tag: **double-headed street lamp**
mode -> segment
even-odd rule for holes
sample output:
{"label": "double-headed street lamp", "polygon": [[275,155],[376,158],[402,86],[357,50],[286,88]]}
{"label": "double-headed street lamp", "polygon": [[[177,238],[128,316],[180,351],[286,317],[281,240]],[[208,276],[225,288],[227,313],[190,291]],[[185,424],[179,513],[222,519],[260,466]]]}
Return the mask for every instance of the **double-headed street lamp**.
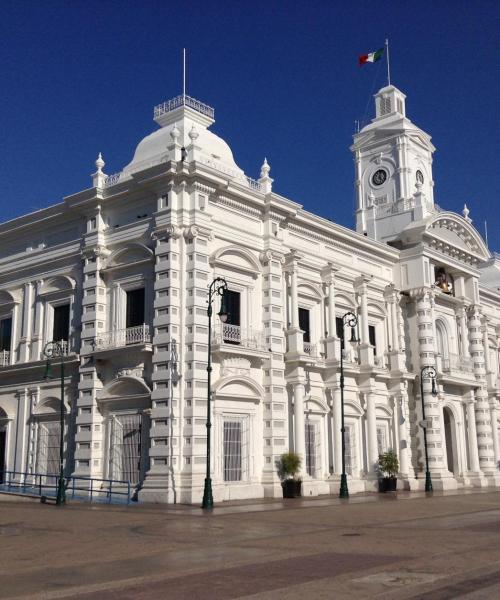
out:
{"label": "double-headed street lamp", "polygon": [[435,383],[437,375],[435,367],[431,366],[425,366],[421,368],[420,383],[421,392],[422,414],[422,420],[421,425],[423,429],[426,469],[425,492],[432,492],[433,490],[428,458],[427,435],[427,425],[425,413],[424,393],[423,382],[424,377],[430,378],[432,383],[431,393],[433,397],[437,396],[437,392]]}
{"label": "double-headed street lamp", "polygon": [[356,334],[356,327],[358,323],[358,318],[353,312],[346,312],[342,318],[342,326],[340,338],[340,382],[341,404],[341,428],[342,450],[342,470],[339,497],[342,498],[348,498],[349,494],[345,466],[345,433],[344,410],[344,379],[343,358],[345,347],[345,339],[344,330],[346,325],[351,328],[351,342],[357,342],[359,341]]}
{"label": "double-headed street lamp", "polygon": [[214,504],[212,490],[212,482],[210,473],[211,453],[211,374],[212,370],[211,361],[211,335],[212,305],[214,297],[217,295],[221,296],[221,305],[218,315],[222,323],[226,322],[228,318],[227,301],[227,283],[224,278],[217,277],[212,282],[209,289],[207,314],[208,318],[208,350],[207,373],[207,417],[206,426],[207,430],[206,473],[202,506],[203,509],[212,509]]}
{"label": "double-headed street lamp", "polygon": [[47,360],[45,375],[46,380],[51,379],[50,370],[50,360],[60,357],[60,380],[61,390],[60,413],[60,438],[59,461],[59,473],[57,489],[56,505],[63,505],[66,501],[66,497],[64,479],[64,378],[64,357],[66,353],[65,341],[49,342],[44,347],[43,353]]}

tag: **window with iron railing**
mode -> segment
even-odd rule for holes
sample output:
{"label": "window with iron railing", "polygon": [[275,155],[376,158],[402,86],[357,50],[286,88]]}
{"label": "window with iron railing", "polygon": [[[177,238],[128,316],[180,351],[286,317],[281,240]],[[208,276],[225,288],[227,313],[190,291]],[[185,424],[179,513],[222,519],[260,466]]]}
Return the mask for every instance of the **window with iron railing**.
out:
{"label": "window with iron railing", "polygon": [[145,288],[139,288],[137,289],[126,291],[126,329],[136,327],[145,323]]}
{"label": "window with iron railing", "polygon": [[227,320],[225,324],[232,327],[227,327],[223,329],[223,338],[225,343],[240,344],[241,308],[241,297],[240,293],[233,290],[227,290],[225,293],[226,305],[228,312]]}
{"label": "window with iron railing", "polygon": [[303,332],[303,341],[309,343],[311,342],[310,325],[310,311],[307,309],[299,307],[299,327]]}
{"label": "window with iron railing", "polygon": [[68,341],[69,337],[70,323],[70,303],[62,305],[54,306],[53,311],[53,326],[52,341]]}
{"label": "window with iron railing", "polygon": [[0,351],[10,351],[11,347],[12,323],[12,318],[5,318],[0,320]]}

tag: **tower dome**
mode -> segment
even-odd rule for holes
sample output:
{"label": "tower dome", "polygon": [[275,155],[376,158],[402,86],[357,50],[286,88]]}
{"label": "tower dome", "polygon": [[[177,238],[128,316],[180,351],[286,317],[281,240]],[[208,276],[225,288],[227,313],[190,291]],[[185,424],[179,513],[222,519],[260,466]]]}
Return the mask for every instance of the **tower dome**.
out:
{"label": "tower dome", "polygon": [[227,143],[208,128],[214,123],[214,109],[186,95],[181,95],[155,107],[154,120],[160,125],[160,129],[148,135],[140,141],[136,149],[132,160],[123,170],[123,174],[131,174],[154,164],[174,159],[172,144],[176,144],[187,150],[193,145],[197,150],[196,160],[244,183],[247,181],[244,172],[235,162],[232,151]]}

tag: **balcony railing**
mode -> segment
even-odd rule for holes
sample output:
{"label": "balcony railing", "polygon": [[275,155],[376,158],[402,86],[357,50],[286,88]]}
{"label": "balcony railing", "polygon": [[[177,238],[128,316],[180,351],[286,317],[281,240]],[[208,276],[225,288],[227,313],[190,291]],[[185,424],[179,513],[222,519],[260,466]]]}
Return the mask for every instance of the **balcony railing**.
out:
{"label": "balcony railing", "polygon": [[266,350],[264,333],[262,331],[258,331],[248,328],[243,328],[237,325],[227,324],[220,324],[220,327],[214,331],[213,338],[216,343],[221,343],[225,344],[238,345],[241,347],[249,349]]}
{"label": "balcony railing", "polygon": [[457,355],[451,354],[447,357],[442,357],[442,366],[443,372],[460,371],[468,373],[473,373],[474,366],[471,358],[464,358]]}
{"label": "balcony railing", "polygon": [[0,366],[2,367],[10,365],[10,352],[5,350],[4,350],[0,352]]}
{"label": "balcony railing", "polygon": [[194,109],[195,111],[207,116],[212,119],[214,118],[214,109],[198,100],[186,95],[180,95],[154,107],[154,119],[158,118],[165,114],[174,110],[181,106],[185,106]]}
{"label": "balcony railing", "polygon": [[137,344],[151,343],[151,339],[149,325],[144,324],[139,326],[118,330],[109,331],[97,336],[94,345],[96,350],[116,348]]}

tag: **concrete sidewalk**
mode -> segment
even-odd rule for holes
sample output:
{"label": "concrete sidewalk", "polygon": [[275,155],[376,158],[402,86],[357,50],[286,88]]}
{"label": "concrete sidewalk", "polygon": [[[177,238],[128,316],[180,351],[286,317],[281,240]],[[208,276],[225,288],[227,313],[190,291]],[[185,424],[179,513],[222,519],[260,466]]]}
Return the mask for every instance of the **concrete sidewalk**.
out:
{"label": "concrete sidewalk", "polygon": [[193,506],[138,505],[131,507],[73,504],[62,507],[12,502],[0,503],[0,598],[60,598],[146,600],[158,598],[220,600],[242,598],[265,600],[280,598],[351,598],[422,598],[500,598],[500,491],[435,492],[433,496],[402,492],[397,495],[362,494],[343,502],[334,497],[223,503],[208,514]]}

